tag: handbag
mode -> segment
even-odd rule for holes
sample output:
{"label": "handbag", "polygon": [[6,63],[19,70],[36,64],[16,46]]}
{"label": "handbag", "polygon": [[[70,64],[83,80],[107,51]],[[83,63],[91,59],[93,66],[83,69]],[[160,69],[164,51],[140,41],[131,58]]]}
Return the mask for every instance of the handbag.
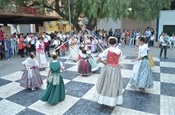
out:
{"label": "handbag", "polygon": [[154,39],[154,35],[152,35],[150,39],[151,39],[152,42]]}
{"label": "handbag", "polygon": [[151,67],[152,68],[155,66],[154,61],[151,54],[149,52],[148,55],[149,63]]}

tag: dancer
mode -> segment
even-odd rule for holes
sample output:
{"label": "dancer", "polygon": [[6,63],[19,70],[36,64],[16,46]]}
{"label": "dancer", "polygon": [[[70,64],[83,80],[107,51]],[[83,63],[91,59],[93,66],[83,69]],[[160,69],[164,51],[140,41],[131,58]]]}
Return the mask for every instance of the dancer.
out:
{"label": "dancer", "polygon": [[35,60],[35,56],[34,53],[30,53],[30,57],[29,57],[24,61],[22,63],[25,67],[26,68],[24,72],[20,81],[20,86],[24,87],[25,88],[30,88],[33,90],[31,91],[36,90],[36,88],[41,86],[43,83],[42,78],[37,67],[38,67],[39,64],[38,63],[36,59]]}
{"label": "dancer", "polygon": [[78,60],[78,52],[79,54],[77,43],[77,38],[74,37],[69,40],[69,44],[70,48],[69,49],[70,51],[69,58],[75,62]]}
{"label": "dancer", "polygon": [[58,60],[58,56],[56,52],[53,52],[52,55],[53,61],[50,62],[49,67],[47,82],[47,87],[45,92],[41,98],[42,101],[46,101],[50,104],[53,104],[54,105],[61,101],[63,101],[65,98],[65,88],[63,79],[60,73],[62,69],[63,72],[64,70],[63,63]]}
{"label": "dancer", "polygon": [[43,42],[43,38],[41,37],[40,36],[36,44],[36,57],[39,63],[39,68],[46,68],[47,67],[47,63],[46,56],[44,51],[45,51],[44,43]]}
{"label": "dancer", "polygon": [[85,48],[80,48],[82,53],[79,54],[80,58],[79,56],[80,60],[78,64],[78,74],[82,75],[83,76],[87,76],[92,74],[91,67],[90,63],[89,63],[87,55],[87,50],[86,52]]}
{"label": "dancer", "polygon": [[135,59],[131,61],[134,62],[134,65],[130,81],[129,83],[133,86],[137,88],[138,88],[143,91],[144,90],[146,89],[144,88],[152,88],[153,86],[153,80],[152,73],[149,62],[148,57],[148,44],[145,44],[146,40],[144,37],[139,37],[138,40],[139,38],[138,42],[140,46],[139,47],[138,57]]}
{"label": "dancer", "polygon": [[121,59],[122,55],[122,53],[120,49],[116,47],[115,46],[115,45],[117,42],[115,37],[110,37],[108,40],[109,48],[108,48],[101,53],[98,58],[98,61],[104,64],[104,66],[101,71],[100,74],[98,81],[96,85],[96,92],[95,99],[94,99],[97,103],[106,105],[111,107],[112,109],[117,104],[121,104],[123,103],[122,90],[122,78],[120,66],[118,64]]}
{"label": "dancer", "polygon": [[93,72],[97,71],[99,67],[98,64],[94,58],[91,53],[91,49],[89,47],[87,53],[89,64],[90,62],[91,68],[92,73]]}

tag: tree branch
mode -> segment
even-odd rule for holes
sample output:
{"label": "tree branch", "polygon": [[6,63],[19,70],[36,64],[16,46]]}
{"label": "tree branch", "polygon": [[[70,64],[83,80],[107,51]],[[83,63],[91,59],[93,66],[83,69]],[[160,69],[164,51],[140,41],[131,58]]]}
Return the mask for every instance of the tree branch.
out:
{"label": "tree branch", "polygon": [[60,1],[59,0],[55,0],[55,11],[63,18],[65,18],[65,15],[62,11],[61,13],[59,3]]}
{"label": "tree branch", "polygon": [[49,6],[45,4],[43,6],[46,8],[53,10],[57,12],[56,9],[51,6]]}

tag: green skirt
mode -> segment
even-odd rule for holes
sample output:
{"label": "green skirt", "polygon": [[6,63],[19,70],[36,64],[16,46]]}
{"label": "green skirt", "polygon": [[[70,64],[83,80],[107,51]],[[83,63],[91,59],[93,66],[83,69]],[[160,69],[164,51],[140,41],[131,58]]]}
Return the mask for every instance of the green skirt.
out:
{"label": "green skirt", "polygon": [[53,85],[53,81],[51,81],[51,82],[47,84],[47,87],[45,92],[41,98],[42,101],[46,101],[50,104],[54,105],[61,101],[63,101],[65,98],[65,88],[63,80],[61,76],[60,77],[60,81],[58,85]]}

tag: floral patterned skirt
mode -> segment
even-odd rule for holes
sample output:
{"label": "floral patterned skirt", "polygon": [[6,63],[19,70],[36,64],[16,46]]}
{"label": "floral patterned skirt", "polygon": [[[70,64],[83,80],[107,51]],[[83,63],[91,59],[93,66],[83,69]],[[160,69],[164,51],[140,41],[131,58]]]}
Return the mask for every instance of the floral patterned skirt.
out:
{"label": "floral patterned skirt", "polygon": [[136,87],[141,88],[152,88],[153,86],[153,80],[152,71],[150,66],[149,61],[148,59],[142,59],[142,60],[135,63],[133,68],[133,72],[131,76],[131,78],[129,82],[130,84]]}

